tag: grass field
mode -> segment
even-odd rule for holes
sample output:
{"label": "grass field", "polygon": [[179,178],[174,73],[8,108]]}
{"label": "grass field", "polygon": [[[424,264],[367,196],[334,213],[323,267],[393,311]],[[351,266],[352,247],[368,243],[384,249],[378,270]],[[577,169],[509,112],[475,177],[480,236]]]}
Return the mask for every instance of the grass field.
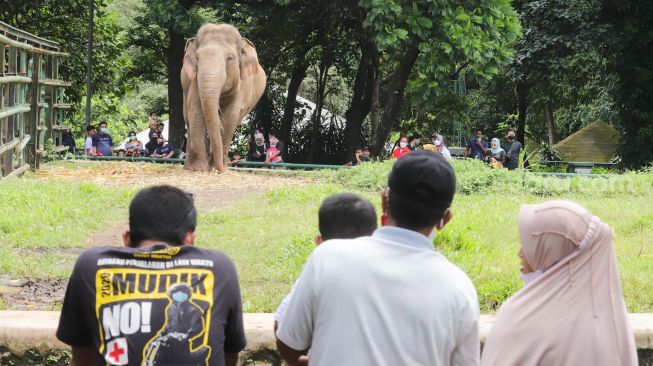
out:
{"label": "grass field", "polygon": [[[521,204],[559,198],[577,200],[615,229],[615,245],[627,304],[630,312],[653,312],[653,172],[635,173],[612,177],[564,179],[503,171],[493,171],[473,162],[454,162],[458,180],[458,193],[453,204],[454,220],[435,238],[434,247],[467,272],[478,289],[482,312],[492,312],[504,300],[520,288],[518,250],[517,213]],[[286,294],[314,246],[312,241],[317,232],[317,210],[322,199],[330,194],[343,191],[357,192],[371,199],[379,207],[379,191],[385,184],[391,164],[379,163],[344,171],[323,171],[316,173],[290,173],[311,181],[307,186],[277,187],[262,195],[249,196],[226,209],[200,215],[197,245],[222,250],[232,257],[239,271],[245,312],[272,312]],[[116,220],[126,220],[126,206],[134,190],[123,188],[106,188],[88,183],[67,183],[35,182],[28,179],[0,181],[0,272],[14,276],[67,276],[75,256],[66,249],[83,247],[88,234],[104,226],[98,220],[98,212],[103,212]]]}

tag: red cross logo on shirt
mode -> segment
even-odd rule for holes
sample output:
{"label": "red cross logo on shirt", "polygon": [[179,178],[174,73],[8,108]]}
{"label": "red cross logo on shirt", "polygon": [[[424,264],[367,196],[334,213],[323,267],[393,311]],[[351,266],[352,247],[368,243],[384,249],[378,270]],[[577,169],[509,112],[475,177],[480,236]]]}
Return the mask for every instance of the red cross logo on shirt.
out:
{"label": "red cross logo on shirt", "polygon": [[115,363],[119,362],[121,357],[125,352],[124,348],[120,348],[120,346],[116,343],[114,343],[113,346],[113,350],[109,353],[109,357],[114,359]]}
{"label": "red cross logo on shirt", "polygon": [[129,365],[127,350],[128,346],[126,338],[119,338],[107,343],[106,348],[105,359],[108,365]]}

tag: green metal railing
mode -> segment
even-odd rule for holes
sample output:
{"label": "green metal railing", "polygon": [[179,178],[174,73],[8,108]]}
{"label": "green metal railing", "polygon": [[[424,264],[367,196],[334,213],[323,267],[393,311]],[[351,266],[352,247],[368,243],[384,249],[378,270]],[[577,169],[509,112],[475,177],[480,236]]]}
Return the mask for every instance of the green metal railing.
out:
{"label": "green metal railing", "polygon": [[[311,164],[279,163],[269,163],[244,161],[234,165],[234,167],[248,167],[267,168],[300,169],[308,170],[311,169],[348,169],[352,167],[348,166],[333,165]],[[107,156],[76,156],[75,159],[79,160],[102,161],[118,161],[141,162],[147,162],[169,164],[184,164],[185,160],[184,159],[172,158],[164,159],[160,158],[142,157],[129,157]]]}

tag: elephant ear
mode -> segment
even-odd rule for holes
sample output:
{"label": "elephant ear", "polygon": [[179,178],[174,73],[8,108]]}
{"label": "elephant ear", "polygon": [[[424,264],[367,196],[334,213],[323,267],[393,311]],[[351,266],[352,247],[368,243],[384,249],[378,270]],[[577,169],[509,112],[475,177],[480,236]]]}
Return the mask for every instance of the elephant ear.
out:
{"label": "elephant ear", "polygon": [[240,79],[242,80],[247,78],[259,72],[259,66],[257,54],[256,50],[253,44],[249,39],[243,38],[243,44],[240,57]]}
{"label": "elephant ear", "polygon": [[187,40],[185,49],[185,53],[183,61],[182,72],[185,72],[190,80],[195,80],[197,73],[197,53],[196,42],[195,37]]}

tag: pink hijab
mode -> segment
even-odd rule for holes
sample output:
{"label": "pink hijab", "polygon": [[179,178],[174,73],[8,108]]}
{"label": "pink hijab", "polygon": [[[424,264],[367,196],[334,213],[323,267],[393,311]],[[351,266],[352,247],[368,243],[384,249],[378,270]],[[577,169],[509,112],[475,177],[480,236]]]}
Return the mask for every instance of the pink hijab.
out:
{"label": "pink hijab", "polygon": [[533,270],[542,270],[542,274],[515,294],[501,306],[483,349],[481,365],[514,366],[548,365],[563,366],[591,365],[596,366],[630,366],[638,364],[633,332],[629,324],[614,253],[611,228],[578,204],[566,201],[550,201],[542,204],[522,206],[519,215],[519,228],[524,258]]}

